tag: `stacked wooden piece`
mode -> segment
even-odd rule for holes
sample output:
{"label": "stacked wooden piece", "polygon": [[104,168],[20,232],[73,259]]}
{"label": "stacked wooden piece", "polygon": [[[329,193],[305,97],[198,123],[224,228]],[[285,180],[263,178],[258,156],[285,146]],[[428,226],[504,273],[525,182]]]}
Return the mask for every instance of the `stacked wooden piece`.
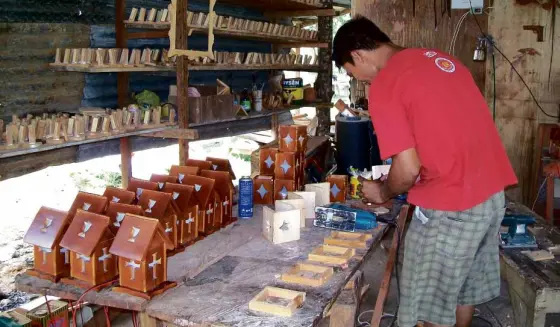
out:
{"label": "stacked wooden piece", "polygon": [[279,142],[278,146],[265,147],[260,149],[259,160],[259,175],[254,177],[254,204],[273,204],[275,200],[286,200],[289,192],[299,191],[303,185],[304,174],[303,170],[308,137],[306,126],[296,125],[284,125],[279,127]]}
{"label": "stacked wooden piece", "polygon": [[[235,17],[216,15],[213,24],[214,31],[227,32],[245,32],[249,36],[253,35],[265,37],[274,37],[305,41],[317,41],[317,32],[289,25],[276,24],[271,22],[249,20]],[[151,26],[154,28],[162,28],[169,27],[170,21],[169,8],[163,9],[132,8],[129,18],[124,23],[133,26]],[[208,29],[211,23],[209,14],[202,12],[195,12],[187,11],[187,23],[190,28],[194,30],[199,29]]]}
{"label": "stacked wooden piece", "polygon": [[176,58],[168,56],[168,49],[152,49],[148,48],[140,49],[114,48],[99,48],[95,49],[91,48],[56,48],[55,61],[49,65],[54,67],[59,66],[94,67],[101,67],[114,68],[119,67],[124,68],[128,67],[165,66],[174,66]]}
{"label": "stacked wooden piece", "polygon": [[[99,138],[110,135],[116,135],[139,129],[152,128],[175,124],[175,109],[170,109],[169,122],[162,123],[161,114],[161,107],[154,108],[142,111],[136,106],[116,110],[97,108],[80,108],[80,114],[59,113],[50,115],[46,113],[40,116],[34,116],[30,114],[20,119],[17,115],[13,115],[11,123],[6,125],[5,144],[0,145],[0,149],[8,150],[12,149],[37,147],[43,144],[62,144],[68,142]],[[4,122],[0,121],[0,135],[2,135],[2,126]]]}
{"label": "stacked wooden piece", "polygon": [[[102,196],[83,192],[79,192],[68,212],[42,207],[37,214],[23,240],[34,245],[34,267],[28,274],[41,278],[85,288],[109,283],[118,277],[120,285],[111,290],[118,292],[123,292],[148,299],[176,285],[167,280],[167,257],[181,251],[200,239],[199,235],[207,235],[235,221],[232,212],[233,187],[229,161],[217,158],[208,158],[204,161],[188,161],[193,166],[173,166],[170,175],[152,175],[150,180],[131,179],[127,190],[108,186]],[[195,165],[203,166],[202,170]]]}

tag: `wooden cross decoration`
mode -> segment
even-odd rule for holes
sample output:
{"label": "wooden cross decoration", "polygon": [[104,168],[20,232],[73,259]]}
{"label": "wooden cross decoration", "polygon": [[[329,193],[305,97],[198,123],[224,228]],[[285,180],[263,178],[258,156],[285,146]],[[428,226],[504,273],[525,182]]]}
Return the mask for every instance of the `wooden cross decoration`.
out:
{"label": "wooden cross decoration", "polygon": [[140,264],[137,263],[133,260],[129,260],[131,261],[126,262],[126,266],[131,268],[131,275],[130,279],[133,280],[135,279],[135,271],[140,268]]}
{"label": "wooden cross decoration", "polygon": [[60,251],[60,253],[64,254],[64,260],[65,264],[69,264],[69,250],[65,248],[61,248]]}
{"label": "wooden cross decoration", "polygon": [[152,271],[153,279],[156,280],[157,278],[157,270],[156,272],[157,265],[161,265],[161,258],[157,259],[157,253],[152,254],[153,260],[152,262],[148,264],[148,267],[152,269]]}
{"label": "wooden cross decoration", "polygon": [[108,271],[107,266],[107,259],[111,258],[112,256],[111,254],[106,251],[108,251],[107,247],[103,247],[102,249],[103,253],[104,254],[97,259],[101,262],[102,262],[103,266],[104,272],[107,272]]}
{"label": "wooden cross decoration", "polygon": [[81,260],[81,272],[84,273],[85,273],[86,269],[86,262],[88,262],[92,259],[90,257],[79,254],[76,254],[76,258],[80,260]]}
{"label": "wooden cross decoration", "polygon": [[215,23],[216,15],[214,8],[216,0],[209,0],[208,27],[208,46],[206,51],[189,50],[179,49],[176,48],[176,36],[177,4],[177,0],[172,0],[169,7],[170,21],[170,32],[169,30],[170,48],[168,54],[169,57],[178,56],[187,56],[189,59],[194,60],[200,58],[206,58],[214,59],[213,49],[214,39],[214,34],[213,32]]}
{"label": "wooden cross decoration", "polygon": [[42,254],[42,260],[43,264],[46,264],[47,262],[47,255],[52,252],[52,250],[48,248],[40,247],[39,248]]}

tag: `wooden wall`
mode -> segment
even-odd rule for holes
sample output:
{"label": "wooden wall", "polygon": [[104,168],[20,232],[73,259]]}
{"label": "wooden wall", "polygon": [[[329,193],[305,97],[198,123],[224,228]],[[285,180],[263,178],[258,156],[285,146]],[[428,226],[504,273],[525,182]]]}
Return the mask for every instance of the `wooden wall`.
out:
{"label": "wooden wall", "polygon": [[[453,10],[450,16],[448,12],[442,13],[442,4],[446,1],[434,0],[353,0],[352,7],[352,14],[365,16],[375,22],[396,44],[407,47],[417,47],[434,48],[447,51],[452,38],[454,29],[460,18],[467,10]],[[455,55],[470,69],[477,84],[483,90],[485,84],[486,72],[485,63],[473,62],[472,58],[477,38],[481,33],[472,17],[468,17],[463,24],[456,42]],[[476,16],[482,28],[486,31],[487,25],[487,15]],[[415,2],[415,13],[413,13],[413,2]]]}
{"label": "wooden wall", "polygon": [[[535,1],[521,0],[494,0],[494,8],[489,17],[489,32],[495,39],[496,45],[512,62],[527,83],[545,111],[551,115],[558,117],[560,106],[560,14],[554,6],[554,0]],[[510,192],[513,197],[531,205],[535,199],[537,191],[535,175],[538,160],[536,156],[536,136],[539,123],[556,123],[558,119],[548,117],[540,111],[523,83],[500,54],[496,54],[496,123],[509,156],[518,177],[520,187]],[[539,42],[536,34],[523,28],[528,25],[543,26],[543,41]],[[491,99],[493,94],[492,78],[493,70],[488,61],[487,98]],[[559,0],[556,7],[560,7]]]}
{"label": "wooden wall", "polygon": [[[494,39],[499,49],[510,59],[526,81],[546,112],[558,117],[560,109],[560,17],[558,11],[560,0],[508,0],[488,1],[484,4],[493,8],[487,10],[488,14],[476,16],[484,32],[490,34]],[[500,54],[496,52],[496,124],[512,164],[519,179],[519,186],[508,191],[508,196],[532,205],[537,192],[533,175],[538,161],[535,157],[535,142],[538,123],[558,122],[558,119],[546,117],[536,106],[524,85]],[[442,18],[441,3],[446,1],[424,0],[416,0],[416,15],[412,15],[413,9],[412,0],[353,0],[353,13],[365,16],[371,19],[392,38],[395,43],[408,47],[428,47],[441,49],[447,51],[453,35],[454,28],[460,17],[466,10],[453,10],[450,17],[445,13]],[[491,109],[493,101],[493,71],[491,57],[485,63],[473,62],[472,57],[477,38],[482,33],[471,15],[462,26],[455,48],[455,54],[471,71],[475,80],[486,97]],[[543,26],[543,41],[539,42],[535,33],[524,29],[524,25]],[[437,15],[437,27],[434,21]],[[434,16],[434,1],[436,5]]]}

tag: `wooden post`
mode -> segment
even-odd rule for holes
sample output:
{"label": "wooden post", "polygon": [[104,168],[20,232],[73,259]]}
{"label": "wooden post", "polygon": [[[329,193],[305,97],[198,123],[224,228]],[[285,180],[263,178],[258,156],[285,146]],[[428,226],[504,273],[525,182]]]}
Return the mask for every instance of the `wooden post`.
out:
{"label": "wooden post", "polygon": [[[315,87],[318,99],[322,102],[326,102],[330,103],[333,95],[334,94],[332,84],[332,61],[331,57],[332,51],[332,36],[333,18],[331,17],[318,17],[318,35],[319,41],[328,44],[328,48],[319,48],[318,56],[320,69],[315,83]],[[318,135],[330,135],[330,109],[317,109],[317,116],[319,123],[317,131]],[[333,9],[333,0],[325,0],[323,3],[326,9]]]}
{"label": "wooden post", "polygon": [[[122,185],[125,190],[128,186],[129,181],[132,175],[131,159],[132,155],[128,136],[120,139],[121,165]],[[125,0],[116,0],[115,6],[116,10],[116,48],[127,48],[127,32],[124,25],[126,4],[125,6]],[[129,82],[129,78],[128,73],[121,72],[117,74],[118,107],[121,108],[125,106],[127,101]]]}
{"label": "wooden post", "polygon": [[[189,73],[188,70],[188,57],[184,56],[179,56],[177,59],[177,97],[178,119],[179,128],[188,128],[189,117],[187,93]],[[187,17],[187,10],[188,0],[177,0],[177,16],[175,21],[176,25],[176,49],[187,49],[188,26]],[[183,166],[188,158],[188,153],[189,149],[188,140],[183,139],[179,139],[179,164]]]}
{"label": "wooden post", "polygon": [[[398,261],[397,254],[397,247],[399,246],[399,242],[402,244],[405,226],[409,215],[409,205],[403,205],[400,210],[397,220],[397,229],[394,233],[384,275],[382,280],[374,309],[373,316],[371,322],[371,327],[379,327],[384,310],[384,305],[389,292],[389,288],[393,269],[399,269],[395,266]],[[404,253],[404,250],[399,252]]]}

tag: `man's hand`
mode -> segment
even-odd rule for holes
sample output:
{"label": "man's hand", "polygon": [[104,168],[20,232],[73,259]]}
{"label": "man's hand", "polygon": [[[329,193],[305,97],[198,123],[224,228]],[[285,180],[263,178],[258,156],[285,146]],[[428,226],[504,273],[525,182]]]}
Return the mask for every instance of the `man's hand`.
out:
{"label": "man's hand", "polygon": [[364,202],[378,204],[382,204],[386,202],[390,199],[385,193],[385,184],[380,180],[376,180],[372,181],[370,180],[360,179],[361,185],[358,186],[358,195],[362,198]]}

